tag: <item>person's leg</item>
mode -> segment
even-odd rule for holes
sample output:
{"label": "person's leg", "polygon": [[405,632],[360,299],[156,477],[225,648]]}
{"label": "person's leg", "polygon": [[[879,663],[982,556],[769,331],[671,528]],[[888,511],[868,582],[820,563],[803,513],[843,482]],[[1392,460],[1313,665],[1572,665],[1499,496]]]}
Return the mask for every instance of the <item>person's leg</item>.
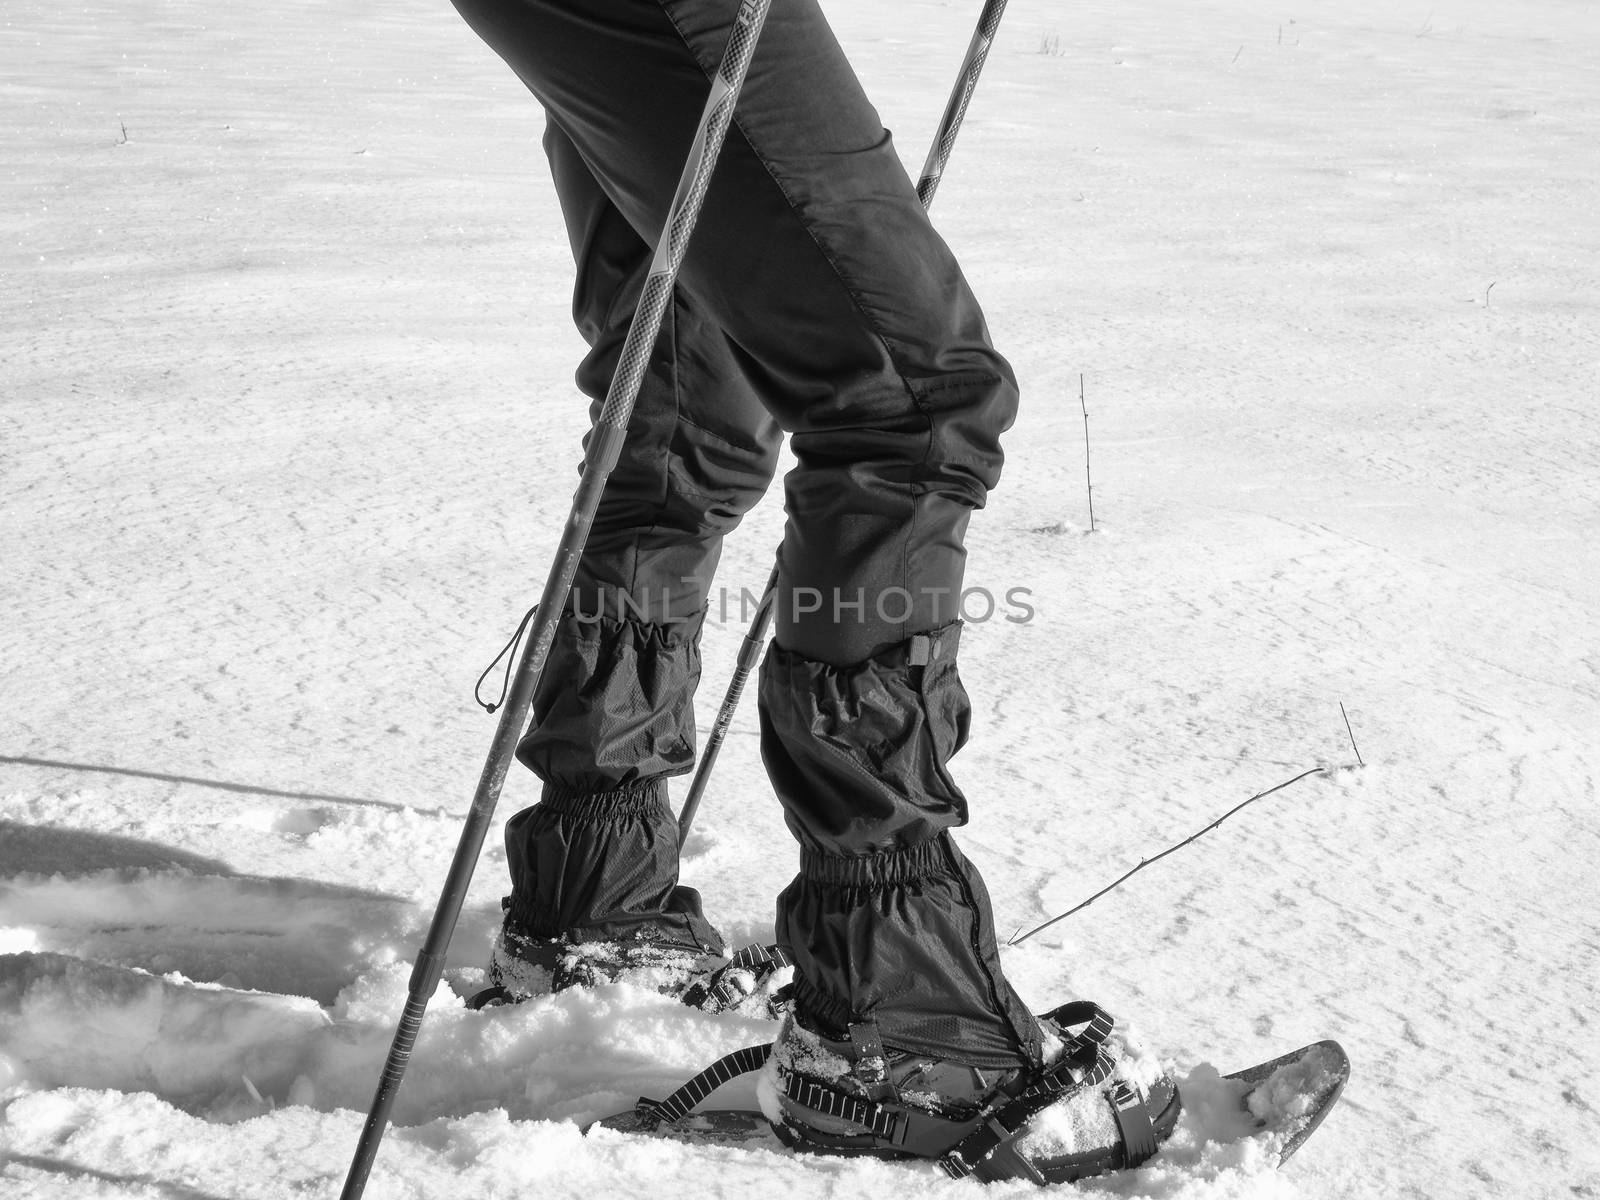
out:
{"label": "person's leg", "polygon": [[[1039,1063],[1041,1032],[1000,973],[988,902],[977,874],[953,847],[947,830],[966,821],[966,803],[944,766],[964,737],[967,706],[953,662],[966,519],[999,478],[999,436],[1012,420],[1016,396],[1011,371],[990,345],[980,312],[949,250],[931,227],[881,124],[812,0],[775,2],[679,282],[727,332],[745,376],[792,437],[799,465],[786,482],[789,522],[782,551],[777,643],[762,674],[763,755],[802,851],[802,873],[779,901],[778,930],[795,955],[800,1012],[834,1031],[875,1029],[887,1045],[995,1068]],[[648,243],[656,239],[737,0],[456,0],[467,19],[519,74],[573,141],[620,212]]]}
{"label": "person's leg", "polygon": [[[505,832],[512,885],[507,924],[516,948],[545,967],[561,950],[544,944],[604,942],[720,953],[721,939],[702,914],[698,894],[677,884],[679,846],[665,780],[689,770],[694,758],[693,694],[699,675],[699,630],[722,538],[763,494],[774,472],[779,431],[749,391],[720,330],[697,315],[688,297],[676,299],[633,415],[621,457],[609,478],[533,707],[533,720],[517,754],[544,782],[542,802],[511,817]],[[648,265],[650,250],[605,196],[570,140],[552,124],[545,145],[578,268],[572,314],[590,349],[576,373],[579,388],[599,406],[609,386]],[[497,951],[497,974],[514,971]]]}

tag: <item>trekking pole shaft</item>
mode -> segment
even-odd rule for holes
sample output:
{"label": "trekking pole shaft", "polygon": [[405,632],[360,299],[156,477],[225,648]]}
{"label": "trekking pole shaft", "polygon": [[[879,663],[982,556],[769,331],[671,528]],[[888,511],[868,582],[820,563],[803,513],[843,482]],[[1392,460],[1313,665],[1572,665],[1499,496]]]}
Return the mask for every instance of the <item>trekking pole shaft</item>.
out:
{"label": "trekking pole shaft", "polygon": [[918,195],[925,208],[929,207],[952,149],[1007,4],[1007,0],[986,0],[956,82],[948,101],[917,186]]}
{"label": "trekking pole shaft", "polygon": [[700,759],[695,775],[679,816],[679,843],[681,847],[691,827],[714,765],[740,700],[745,685],[755,669],[764,645],[776,598],[778,570],[775,564],[767,583],[750,626],[741,645],[734,673]]}
{"label": "trekking pole shaft", "polygon": [[409,981],[408,997],[341,1194],[341,1200],[358,1200],[364,1189],[431,997],[442,979],[445,956],[535,691],[546,662],[607,479],[620,454],[631,415],[685,253],[771,1],[743,0],[668,214],[646,283],[596,426],[567,524],[548,575],[528,642],[514,676],[436,911]]}
{"label": "trekking pole shaft", "polygon": [[[987,0],[937,130],[916,190],[924,209],[929,209],[1007,4],[1007,0]],[[764,644],[767,627],[775,607],[779,571],[775,566],[741,648],[736,668],[699,763],[679,818],[680,847],[687,837],[721,747],[747,681]]]}

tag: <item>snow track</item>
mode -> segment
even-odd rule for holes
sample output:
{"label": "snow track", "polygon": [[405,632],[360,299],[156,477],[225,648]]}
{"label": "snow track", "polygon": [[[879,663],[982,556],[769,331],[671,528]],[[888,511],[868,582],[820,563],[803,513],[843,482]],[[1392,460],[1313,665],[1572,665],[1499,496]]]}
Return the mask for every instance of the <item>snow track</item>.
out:
{"label": "snow track", "polygon": [[415,914],[410,904],[360,891],[294,881],[153,873],[104,872],[82,878],[25,878],[0,887],[0,903],[9,921],[21,925],[39,950],[65,953],[112,964],[255,990],[306,996],[328,1005],[365,963],[373,935],[389,941],[415,932]]}

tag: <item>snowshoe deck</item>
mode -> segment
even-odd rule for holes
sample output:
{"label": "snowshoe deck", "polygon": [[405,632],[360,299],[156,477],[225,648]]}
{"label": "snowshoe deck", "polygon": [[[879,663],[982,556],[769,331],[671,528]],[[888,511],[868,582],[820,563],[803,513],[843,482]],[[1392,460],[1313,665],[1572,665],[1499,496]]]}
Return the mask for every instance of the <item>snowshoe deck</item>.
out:
{"label": "snowshoe deck", "polygon": [[1339,1098],[1350,1072],[1350,1062],[1343,1048],[1336,1041],[1324,1040],[1229,1075],[1223,1078],[1247,1085],[1240,1104],[1257,1120],[1252,1137],[1266,1132],[1284,1137],[1278,1153],[1278,1165],[1285,1163],[1313,1133]]}

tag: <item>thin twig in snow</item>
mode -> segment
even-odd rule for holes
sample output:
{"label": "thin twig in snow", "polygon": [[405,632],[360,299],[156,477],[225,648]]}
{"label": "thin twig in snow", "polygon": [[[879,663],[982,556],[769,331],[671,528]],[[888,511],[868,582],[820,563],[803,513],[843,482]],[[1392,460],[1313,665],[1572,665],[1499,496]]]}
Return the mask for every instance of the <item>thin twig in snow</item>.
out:
{"label": "thin twig in snow", "polygon": [[1089,426],[1084,389],[1084,377],[1080,372],[1080,405],[1082,409],[1085,429],[1085,455],[1086,485],[1091,533],[1095,532],[1095,520],[1092,499],[1092,479],[1090,472]]}
{"label": "thin twig in snow", "polygon": [[1340,705],[1341,713],[1344,718],[1350,740],[1357,759],[1358,765],[1364,768],[1364,764],[1355,740],[1348,716],[1341,700]]}
{"label": "thin twig in snow", "polygon": [[1006,945],[1016,945],[1032,937],[1060,921],[1087,907],[1095,901],[1116,888],[1139,871],[1202,837],[1248,805],[1266,796],[1282,790],[1313,774],[1323,773],[1328,769],[1320,766],[1302,772],[1294,777],[1255,795],[1235,806],[1205,828],[1149,859],[1144,860],[1112,883],[1094,894],[1071,909],[1047,921],[1024,934],[1014,933]]}

